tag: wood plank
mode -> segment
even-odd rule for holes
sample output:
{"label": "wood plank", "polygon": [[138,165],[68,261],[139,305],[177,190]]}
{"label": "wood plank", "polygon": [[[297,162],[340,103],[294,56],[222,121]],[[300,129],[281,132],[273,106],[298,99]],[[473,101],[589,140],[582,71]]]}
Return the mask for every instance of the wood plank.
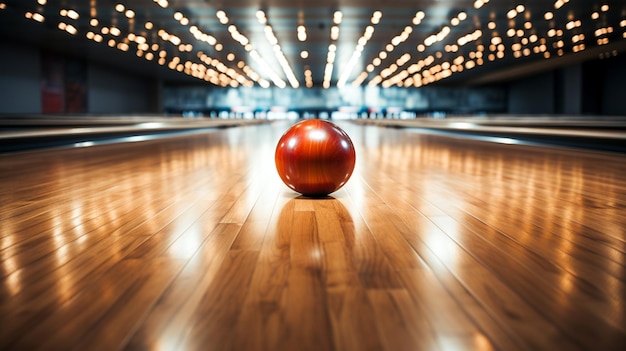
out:
{"label": "wood plank", "polygon": [[[439,269],[436,276],[437,282],[432,285],[440,284],[450,296],[451,299],[444,300],[445,304],[436,303],[437,309],[435,313],[440,314],[449,309],[459,309],[445,317],[439,315],[435,318],[433,323],[438,335],[441,345],[445,345],[446,340],[465,340],[466,344],[472,345],[475,340],[480,340],[481,345],[488,345],[499,350],[533,350],[524,336],[519,334],[509,323],[504,322],[494,314],[476,295],[473,291],[467,289],[463,281],[450,272]],[[455,316],[459,317],[444,324],[435,323],[443,318],[454,318]],[[421,281],[407,282],[407,286],[425,283]]]}
{"label": "wood plank", "polygon": [[[384,202],[372,192],[366,185],[362,185],[366,194],[363,199],[363,203],[361,209],[363,218],[368,227],[375,238],[378,246],[382,249],[386,257],[395,269],[411,269],[425,267],[424,263],[414,250],[408,245],[403,235],[408,229],[394,221],[395,215]],[[359,180],[352,180],[355,183]]]}
{"label": "wood plank", "polygon": [[232,331],[235,329],[247,291],[244,287],[248,287],[258,256],[258,251],[246,251],[230,250],[211,284],[197,306],[189,321],[186,333],[179,346],[182,349],[205,350],[227,350],[231,348],[234,342]]}
{"label": "wood plank", "polygon": [[[113,228],[109,225],[104,226],[101,219],[87,217],[90,219],[78,219],[83,221],[79,225],[68,230],[60,230],[57,235],[46,230],[40,233],[33,233],[34,240],[25,240],[2,251],[3,260],[17,260],[21,261],[22,274],[27,274],[33,270],[38,271],[42,266],[47,267],[54,265],[61,265],[81,252],[83,247],[94,245],[104,237],[97,235],[98,231],[105,231],[114,235],[119,228]],[[179,213],[186,210],[188,206],[176,202],[156,214],[146,221],[130,230],[127,235],[145,236],[160,230],[172,217],[176,217]],[[66,259],[60,262],[58,255],[52,255],[62,250]],[[1,276],[12,275],[13,271],[7,270]],[[72,222],[71,218],[66,222]]]}
{"label": "wood plank", "polygon": [[145,271],[146,278],[132,285],[130,289],[113,304],[106,313],[89,328],[86,333],[78,338],[75,349],[84,350],[116,350],[121,348],[144,318],[150,309],[180,271],[185,262],[181,260],[177,262],[169,259],[157,259],[151,261],[143,260],[140,270]]}
{"label": "wood plank", "polygon": [[[533,302],[528,305],[520,301],[511,291],[506,298],[508,307],[516,306],[513,320],[499,310],[504,306],[493,305],[494,312],[499,313],[503,324],[517,323],[518,319],[523,320],[521,312],[528,313],[536,301],[550,300],[534,308],[540,311],[550,311],[559,304],[556,299],[560,291],[554,291],[550,285],[543,284],[541,289],[530,285],[524,285],[524,279],[529,276],[519,270],[520,268],[510,264],[506,265],[501,264],[508,259],[506,256],[498,257],[499,249],[494,250],[485,248],[486,243],[475,240],[467,241],[472,247],[465,247],[454,242],[446,236],[456,237],[458,224],[454,224],[439,234],[436,241],[432,241],[433,234],[425,234],[429,231],[420,231],[416,233],[422,240],[417,240],[413,237],[406,237],[418,251],[422,257],[428,257],[428,251],[421,250],[425,242],[448,267],[456,267],[452,269],[461,272],[468,270],[473,273],[468,273],[467,276],[477,275],[481,277],[489,277],[483,267],[465,254],[465,250],[482,258],[486,267],[497,272],[497,276],[489,279],[483,284],[490,285],[495,285],[499,288],[489,288],[498,291],[501,295],[509,290],[498,281],[502,279],[517,291],[523,290],[528,294],[534,295]],[[522,325],[544,325],[540,329],[543,334],[534,334],[529,330],[524,340],[528,342],[534,342],[533,348],[548,348],[554,340],[535,340],[537,336],[547,335],[549,329],[553,334],[557,333],[551,325],[545,321],[545,317],[535,313],[527,316],[533,323],[526,322]],[[558,327],[568,329],[570,338],[575,338],[581,341],[593,339],[586,336],[580,337],[584,331],[590,333],[598,328],[607,328],[608,326],[597,322],[590,313],[588,319],[577,318],[578,322],[585,325],[578,325],[570,324]],[[411,215],[410,205],[391,198],[387,200],[401,213],[408,211],[404,218],[405,222],[416,228],[423,228],[429,225],[423,217]],[[561,309],[549,312],[548,318],[556,323],[566,317],[559,317],[558,313],[570,313]],[[491,302],[497,301],[480,295],[487,294],[487,291],[473,290],[479,300]],[[462,283],[467,287],[471,287],[477,280],[469,279]],[[432,218],[435,223],[441,224],[442,216]],[[542,290],[549,290],[548,295],[541,295]],[[562,340],[558,342],[565,344],[572,341]],[[523,330],[515,326],[518,334]],[[460,260],[459,256],[466,256],[465,260]],[[535,273],[543,267],[535,267]],[[466,234],[459,238],[467,238]],[[527,265],[534,262],[528,260]],[[457,278],[461,274],[456,272]],[[454,253],[449,254],[443,250]],[[540,283],[535,279],[535,284]],[[557,315],[553,320],[552,315]],[[429,264],[434,261],[428,260]]]}
{"label": "wood plank", "polygon": [[364,287],[354,286],[347,287],[327,288],[326,292],[328,307],[328,311],[333,338],[334,350],[347,350],[362,351],[369,350],[374,351],[383,349],[383,343],[376,324],[377,316],[376,312],[368,299],[367,291]]}
{"label": "wood plank", "polygon": [[383,344],[383,350],[441,350],[433,334],[432,329],[429,323],[426,319],[420,318],[421,311],[414,306],[409,295],[406,290],[381,290],[369,290],[367,293],[368,299],[374,308],[376,317],[376,322]]}
{"label": "wood plank", "polygon": [[332,219],[340,221],[343,239],[352,258],[352,261],[359,276],[360,283],[364,288],[377,289],[397,289],[402,288],[400,281],[396,275],[396,271],[388,259],[368,227],[360,213],[357,205],[351,197],[348,191],[334,202],[335,215],[329,215],[326,211],[323,216],[319,215],[316,217],[325,220]]}
{"label": "wood plank", "polygon": [[[542,325],[542,334],[530,332],[521,338],[530,345],[519,344],[516,348],[524,347],[538,349],[542,349],[554,346],[551,339],[543,340],[537,340],[540,336],[553,334],[558,335],[558,331],[540,315],[524,302],[511,290],[504,286],[499,286],[498,291],[505,296],[508,308],[516,312],[511,314],[500,306],[491,305],[493,309],[485,311],[486,306],[495,301],[482,291],[473,288],[471,283],[480,282],[460,276],[461,269],[471,269],[486,274],[485,269],[442,232],[431,223],[424,221],[416,221],[417,216],[412,215],[402,216],[402,209],[397,210],[390,215],[389,221],[400,227],[406,223],[413,227],[418,229],[411,234],[405,234],[406,239],[426,263],[423,267],[428,267],[451,289],[462,287],[471,291],[472,299],[461,302],[466,311],[456,311],[453,318],[464,318],[463,313],[467,313],[475,319],[480,326],[490,325],[487,336],[497,340],[499,344],[511,346],[516,344],[507,338],[506,334],[514,334],[511,330],[499,331],[493,326],[501,323],[508,326],[519,322],[521,326],[532,325]],[[397,206],[402,200],[389,198],[384,200],[392,206]],[[569,340],[559,340],[559,344],[575,346]],[[499,284],[498,279],[491,277],[490,284]],[[471,309],[477,305],[482,305],[480,309]],[[402,233],[411,233],[406,228]],[[516,327],[515,333],[521,333]],[[456,291],[456,295],[464,296]],[[438,332],[445,334],[444,330]]]}
{"label": "wood plank", "polygon": [[233,244],[233,249],[253,249],[260,250],[271,219],[275,210],[280,207],[277,203],[280,192],[278,183],[272,183],[274,186],[265,186],[263,191],[259,195],[243,225],[240,233]]}
{"label": "wood plank", "polygon": [[123,257],[123,252],[139,245],[141,239],[134,237],[121,237],[107,241],[103,240],[101,246],[95,247],[61,269],[36,280],[28,280],[22,281],[18,275],[14,281],[12,277],[2,286],[11,291],[12,296],[3,300],[1,321],[3,326],[0,330],[0,346],[18,336],[24,334],[28,334],[33,325],[39,324],[42,318],[56,314],[61,308],[78,294],[82,293],[84,289],[105,279],[109,271],[118,264]]}
{"label": "wood plank", "polygon": [[16,335],[17,339],[5,346],[16,349],[68,349],[72,347],[74,342],[92,325],[104,315],[118,299],[121,299],[134,284],[145,279],[146,271],[143,262],[135,260],[126,260],[117,265],[95,284],[81,294],[63,304],[57,313],[42,317],[38,323],[31,325],[28,332]]}
{"label": "wood plank", "polygon": [[[621,305],[620,296],[625,296],[626,290],[624,283],[586,264],[585,260],[579,260],[579,265],[572,267],[566,265],[569,260],[563,261],[544,259],[551,256],[549,252],[543,251],[543,257],[524,249],[509,240],[503,240],[502,236],[491,236],[490,242],[506,252],[508,259],[519,261],[523,259],[522,265],[529,270],[528,274],[536,274],[541,271],[540,277],[532,277],[536,285],[543,280],[542,291],[552,291],[551,295],[558,296],[561,292],[553,282],[559,282],[559,284],[567,284],[571,298],[588,308],[590,312],[617,328],[626,329],[626,316],[620,312]],[[459,233],[459,224],[447,217],[436,217],[431,220],[457,240],[472,239],[478,229],[482,232],[489,230],[483,227],[472,228],[467,232]],[[607,291],[596,288],[606,283],[613,288]],[[489,256],[497,255],[499,251],[489,249]],[[478,250],[470,250],[478,255]],[[525,257],[521,258],[522,253]]]}
{"label": "wood plank", "polygon": [[[602,276],[602,272],[592,271],[586,277],[587,280],[583,280],[573,286],[573,291],[582,301],[586,305],[600,318],[605,318],[616,327],[620,328],[625,324],[619,319],[625,317],[619,312],[614,312],[620,310],[616,303],[618,304],[620,291],[624,290],[622,283],[610,277],[604,277],[604,281],[611,281],[612,290],[606,292],[593,289],[594,284],[589,284],[588,279],[594,280],[599,284],[603,283],[599,280]],[[532,260],[525,263],[535,273],[539,271],[543,271],[542,276],[558,275],[552,279],[562,279],[563,275],[569,274],[551,263],[531,253],[526,252],[518,247],[514,247],[515,243],[499,235],[491,235],[489,239],[495,245],[501,248],[508,247],[507,252],[519,257],[523,254],[526,259],[531,258]],[[447,232],[456,235],[458,224],[450,223],[445,227],[449,228]],[[447,217],[440,216],[438,217],[433,217],[436,223],[443,225],[442,220],[452,220]],[[553,251],[551,246],[545,247],[535,246],[535,249],[542,248],[550,251],[542,250],[547,255],[553,257],[549,252]],[[485,226],[483,226],[477,231],[481,233],[488,233],[491,229]],[[575,274],[585,273],[585,267],[578,267]],[[468,217],[464,222],[469,222],[478,223],[474,217]],[[440,200],[435,201],[443,206],[446,203]],[[465,234],[458,238],[465,238],[469,236]],[[583,263],[590,259],[577,261]],[[494,252],[500,251],[490,251],[491,256]],[[575,279],[570,274],[570,279]],[[602,267],[607,267],[606,263]],[[590,299],[589,293],[593,298]]]}
{"label": "wood plank", "polygon": [[[142,350],[160,347],[171,350],[180,349],[180,344],[188,331],[188,327],[200,304],[207,291],[219,273],[223,263],[229,253],[229,249],[241,227],[234,224],[218,224],[212,232],[207,234],[207,238],[201,242],[201,246],[189,260],[184,268],[166,291],[164,291],[148,314],[133,334],[124,348],[130,350]],[[164,258],[172,257],[168,255]]]}
{"label": "wood plank", "polygon": [[280,337],[287,329],[285,313],[283,306],[290,268],[291,246],[293,223],[297,199],[279,195],[274,210],[267,226],[264,226],[263,241],[244,239],[249,245],[254,243],[260,251],[256,266],[234,335],[233,350],[255,349],[262,351],[279,349]]}

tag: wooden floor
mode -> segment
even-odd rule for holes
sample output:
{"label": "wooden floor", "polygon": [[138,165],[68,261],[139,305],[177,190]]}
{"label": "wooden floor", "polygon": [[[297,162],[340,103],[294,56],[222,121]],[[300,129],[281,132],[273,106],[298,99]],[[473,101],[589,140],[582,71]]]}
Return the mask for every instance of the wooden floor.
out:
{"label": "wooden floor", "polygon": [[347,185],[327,199],[303,199],[282,184],[274,168],[273,149],[287,123],[225,129],[190,136],[124,144],[0,155],[0,350],[393,350],[626,350],[626,158],[621,155],[488,143],[389,129],[342,124],[357,147],[357,168]]}

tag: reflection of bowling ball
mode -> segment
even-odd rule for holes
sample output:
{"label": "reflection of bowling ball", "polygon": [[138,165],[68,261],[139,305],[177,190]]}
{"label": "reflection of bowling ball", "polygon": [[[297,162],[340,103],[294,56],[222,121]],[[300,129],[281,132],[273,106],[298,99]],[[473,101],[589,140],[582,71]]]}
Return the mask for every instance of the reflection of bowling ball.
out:
{"label": "reflection of bowling ball", "polygon": [[304,195],[317,197],[327,195],[337,190],[347,182],[353,171],[356,157],[354,147],[351,140],[345,132],[333,123],[322,120],[305,120],[294,125],[281,137],[276,148],[275,157],[276,168],[283,182],[292,189]]}

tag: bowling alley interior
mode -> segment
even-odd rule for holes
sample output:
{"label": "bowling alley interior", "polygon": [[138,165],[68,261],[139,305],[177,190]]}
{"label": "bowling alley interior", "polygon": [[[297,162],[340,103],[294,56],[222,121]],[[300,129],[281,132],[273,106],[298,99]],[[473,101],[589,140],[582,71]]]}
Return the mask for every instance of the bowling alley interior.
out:
{"label": "bowling alley interior", "polygon": [[626,350],[626,2],[613,0],[0,0],[0,350],[361,351]]}

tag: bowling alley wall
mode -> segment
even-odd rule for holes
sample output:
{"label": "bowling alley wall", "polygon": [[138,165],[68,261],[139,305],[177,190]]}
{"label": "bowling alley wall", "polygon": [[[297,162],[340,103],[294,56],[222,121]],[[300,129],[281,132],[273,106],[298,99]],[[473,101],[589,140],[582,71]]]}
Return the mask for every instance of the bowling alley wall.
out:
{"label": "bowling alley wall", "polygon": [[598,59],[570,65],[560,68],[537,73],[511,80],[507,85],[508,97],[508,113],[515,114],[540,114],[618,116],[626,116],[626,105],[623,100],[626,95],[626,57],[609,55]]}
{"label": "bowling alley wall", "polygon": [[45,49],[0,42],[0,114],[114,114],[191,113],[195,115],[210,116],[212,112],[236,109],[248,110],[281,108],[286,110],[303,109],[315,112],[349,108],[359,111],[391,109],[395,111],[411,111],[412,115],[446,116],[463,114],[566,115],[626,116],[626,106],[623,102],[626,95],[626,56],[613,55],[551,69],[533,71],[526,74],[481,84],[458,86],[451,84],[408,89],[371,87],[360,88],[328,89],[317,88],[305,89],[254,88],[226,89],[203,83],[176,83],[165,81],[157,77],[142,75],[124,67],[92,62],[82,58]]}
{"label": "bowling alley wall", "polygon": [[0,42],[0,114],[111,114],[156,113],[160,112],[160,82],[154,78],[137,75],[120,69],[98,64],[73,56],[27,46],[14,45]]}

